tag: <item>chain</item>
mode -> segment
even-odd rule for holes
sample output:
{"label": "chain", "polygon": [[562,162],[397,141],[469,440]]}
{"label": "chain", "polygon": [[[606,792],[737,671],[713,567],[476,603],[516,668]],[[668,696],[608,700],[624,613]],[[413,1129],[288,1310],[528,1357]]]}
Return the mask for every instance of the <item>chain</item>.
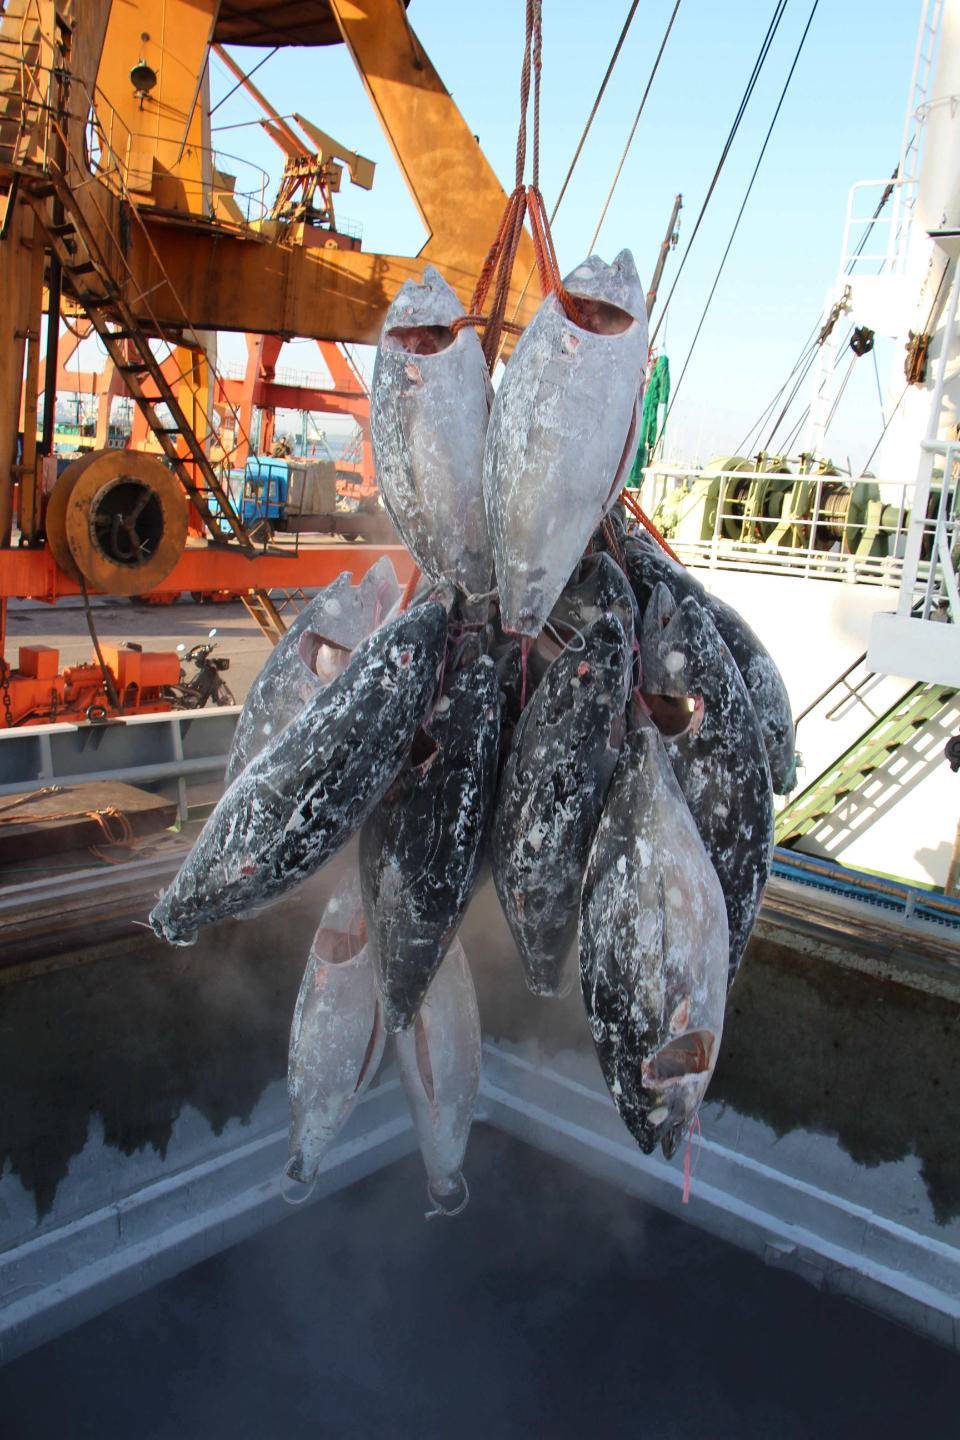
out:
{"label": "chain", "polygon": [[0,689],[2,695],[5,723],[8,728],[13,728],[15,723],[13,718],[9,683],[10,669],[9,662],[0,659]]}

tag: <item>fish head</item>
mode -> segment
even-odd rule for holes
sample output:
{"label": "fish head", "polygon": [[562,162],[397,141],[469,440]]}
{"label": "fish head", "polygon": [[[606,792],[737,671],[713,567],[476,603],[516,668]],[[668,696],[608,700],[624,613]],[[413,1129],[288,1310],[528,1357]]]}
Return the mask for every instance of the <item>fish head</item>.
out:
{"label": "fish head", "polygon": [[609,265],[596,255],[591,255],[564,278],[564,287],[573,296],[586,328],[597,334],[614,335],[624,333],[633,323],[647,328],[646,295],[630,251],[624,248]]}
{"label": "fish head", "polygon": [[289,1157],[286,1169],[287,1178],[308,1186],[314,1182],[324,1157],[336,1137],[338,1126],[331,1123],[324,1107],[301,1103],[291,1117],[289,1132]]}
{"label": "fish head", "polygon": [[435,267],[427,265],[421,281],[407,280],[397,293],[386,315],[380,339],[380,350],[385,353],[403,352],[415,356],[427,356],[439,353],[453,345],[457,336],[450,325],[465,314],[464,309],[456,294]]}
{"label": "fish head", "polygon": [[387,645],[390,655],[401,668],[406,668],[410,662],[409,646],[418,643],[431,652],[441,648],[447,632],[447,614],[444,606],[432,597],[414,605],[394,618],[389,628],[385,627],[370,639]]}
{"label": "fish head", "polygon": [[642,686],[644,693],[673,697],[688,697],[702,694],[704,683],[721,662],[721,644],[715,628],[707,613],[694,597],[688,596],[678,602],[666,584],[657,582],[644,613],[640,639]]}
{"label": "fish head", "polygon": [[[640,1144],[648,1154],[660,1143],[668,1160],[673,1155],[693,1123],[713,1073],[719,1044],[719,1034],[709,1026],[693,1028],[687,1022],[644,1059],[641,1072],[643,1095]],[[690,996],[682,996],[674,1013],[690,1014]]]}
{"label": "fish head", "polygon": [[610,555],[603,550],[585,558],[571,579],[551,613],[550,622],[553,626],[563,626],[580,631],[603,614],[613,614],[620,621],[631,647],[638,622],[636,603],[627,578]]}
{"label": "fish head", "polygon": [[580,660],[576,661],[577,651],[571,646],[563,653],[562,660],[572,653],[574,663],[571,684],[577,686],[592,685],[598,696],[607,697],[610,710],[616,715],[622,716],[629,698],[632,663],[632,648],[622,625],[615,614],[605,613],[588,626],[583,635],[583,650]]}
{"label": "fish head", "polygon": [[196,943],[198,936],[198,918],[191,909],[178,902],[173,886],[165,891],[149,914],[148,921],[155,934],[169,944],[182,947],[190,946]]}

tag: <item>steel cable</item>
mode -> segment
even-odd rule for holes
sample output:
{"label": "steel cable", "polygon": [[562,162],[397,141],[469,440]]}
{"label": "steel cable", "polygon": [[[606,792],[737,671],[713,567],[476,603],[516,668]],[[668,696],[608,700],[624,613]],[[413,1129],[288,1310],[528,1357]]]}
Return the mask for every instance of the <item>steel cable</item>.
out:
{"label": "steel cable", "polygon": [[[679,9],[681,0],[676,1],[651,70],[637,111],[616,171],[588,248],[588,254],[592,254],[621,174],[654,80],[656,75]],[[782,0],[784,6],[787,0]]]}
{"label": "steel cable", "polygon": [[655,341],[668,309],[727,158],[775,36],[787,4],[789,0],[777,0],[773,14],[726,140],[705,197],[698,214],[669,292],[650,340],[651,347]]}

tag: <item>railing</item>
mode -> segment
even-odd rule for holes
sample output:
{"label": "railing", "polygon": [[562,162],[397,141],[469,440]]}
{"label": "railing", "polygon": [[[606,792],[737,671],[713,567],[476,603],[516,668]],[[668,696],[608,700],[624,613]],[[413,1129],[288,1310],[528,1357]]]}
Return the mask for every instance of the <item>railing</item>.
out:
{"label": "railing", "polygon": [[[237,221],[218,209],[218,199],[234,202],[242,212],[246,224],[265,220],[270,212],[266,192],[271,180],[268,172],[244,157],[191,141],[174,164],[165,164],[163,180],[180,187],[194,215],[201,213],[216,223],[236,227]],[[96,108],[90,111],[84,133],[86,153],[91,172],[111,188],[117,189],[116,180],[120,159],[134,154],[140,140],[152,141],[155,137],[131,130],[98,89]],[[218,174],[236,180],[235,168],[256,178],[245,188],[229,188],[217,180]],[[197,175],[198,157],[201,173]]]}
{"label": "railing", "polygon": [[[741,461],[742,468],[700,470],[659,464],[646,468],[640,502],[685,561],[715,568],[730,568],[898,587],[903,573],[903,555],[913,493],[912,484],[822,473],[756,469]],[[918,584],[928,583],[930,545],[923,549]],[[949,511],[956,529],[956,504]]]}
{"label": "railing", "polygon": [[[884,273],[889,277],[902,273],[905,264],[908,235],[903,217],[912,213],[918,182],[915,176],[892,179],[888,177],[858,181],[849,189],[843,234],[840,273],[843,278],[857,278]],[[878,202],[888,190],[894,195],[894,204],[889,214],[879,213]],[[866,195],[869,199],[869,210],[860,215],[858,202]]]}
{"label": "railing", "polygon": [[935,608],[940,610],[945,599],[950,619],[954,624],[960,623],[960,594],[958,590],[957,567],[960,556],[960,516],[957,511],[960,499],[960,441],[944,442],[925,442],[924,448],[943,457],[943,474],[934,515],[928,514],[918,521],[921,537],[921,553],[929,553],[931,562],[927,568],[920,619],[930,619]]}

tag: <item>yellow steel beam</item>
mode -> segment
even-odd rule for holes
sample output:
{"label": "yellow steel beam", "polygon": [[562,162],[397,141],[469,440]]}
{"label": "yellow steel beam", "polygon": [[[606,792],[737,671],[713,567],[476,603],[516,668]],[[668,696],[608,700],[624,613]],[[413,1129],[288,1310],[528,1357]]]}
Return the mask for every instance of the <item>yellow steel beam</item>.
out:
{"label": "yellow steel beam", "polygon": [[[134,278],[130,283],[113,238],[120,232],[119,199],[96,181],[85,186],[79,197],[104,249],[116,259],[116,276],[139,318],[149,324],[152,314],[165,327],[183,326],[186,316],[194,327],[355,342],[375,343],[386,308],[406,278],[419,278],[426,261],[437,266],[467,304],[505,204],[505,194],[473,134],[411,30],[397,0],[329,0],[332,9],[429,236],[419,256],[376,254],[293,243],[291,231],[278,226],[270,238],[219,233],[152,215],[149,205],[142,210],[147,236],[136,222],[130,227],[125,259]],[[525,232],[519,248],[509,314],[520,299],[520,283],[534,264],[532,241]],[[540,299],[539,288],[534,281],[520,305],[518,320],[524,324]],[[147,305],[136,298],[146,291]]]}

